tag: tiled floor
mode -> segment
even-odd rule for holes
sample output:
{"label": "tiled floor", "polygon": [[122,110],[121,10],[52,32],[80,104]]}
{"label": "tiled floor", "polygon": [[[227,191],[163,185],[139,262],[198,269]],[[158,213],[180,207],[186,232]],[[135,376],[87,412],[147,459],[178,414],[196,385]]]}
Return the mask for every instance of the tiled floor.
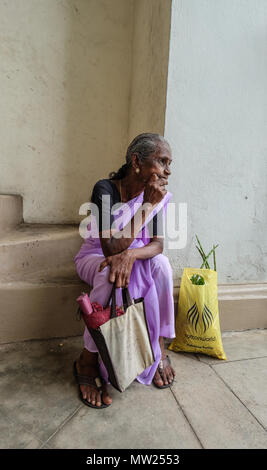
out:
{"label": "tiled floor", "polygon": [[128,449],[245,448],[252,449],[267,448],[267,330],[248,330],[250,331],[223,333],[223,343],[228,361],[220,361],[211,357],[168,351],[177,375],[172,389],[158,390],[153,385],[145,386],[135,382],[122,394],[111,388],[113,402],[110,407],[102,410],[94,410],[82,404],[78,397],[78,388],[72,374],[72,364],[83,346],[82,337],[15,343],[0,346],[1,358],[1,408],[0,449],[24,448],[89,449]]}

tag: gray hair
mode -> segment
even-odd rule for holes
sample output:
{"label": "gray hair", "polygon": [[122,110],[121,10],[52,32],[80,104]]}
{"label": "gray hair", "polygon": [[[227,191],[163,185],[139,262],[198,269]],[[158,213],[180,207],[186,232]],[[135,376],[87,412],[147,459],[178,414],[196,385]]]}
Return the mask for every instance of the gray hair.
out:
{"label": "gray hair", "polygon": [[167,141],[164,137],[159,134],[153,133],[143,133],[136,136],[133,140],[128,147],[126,155],[126,162],[117,172],[113,172],[109,174],[109,179],[122,179],[127,173],[129,169],[132,165],[132,155],[136,153],[140,162],[144,162],[149,156],[159,150],[160,144],[169,145]]}

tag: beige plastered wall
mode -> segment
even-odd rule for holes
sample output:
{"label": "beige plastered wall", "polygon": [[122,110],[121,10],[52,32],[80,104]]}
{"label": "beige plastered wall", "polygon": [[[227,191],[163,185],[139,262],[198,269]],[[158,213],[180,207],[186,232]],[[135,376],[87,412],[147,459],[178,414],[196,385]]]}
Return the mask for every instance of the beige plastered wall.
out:
{"label": "beige plastered wall", "polygon": [[167,83],[169,52],[171,14],[171,0],[135,0],[134,5],[134,19],[133,40],[131,94],[129,116],[129,140],[133,139],[138,134],[144,132],[154,132],[164,134]]}
{"label": "beige plastered wall", "polygon": [[108,177],[109,172],[118,169],[124,161],[127,147],[130,141],[137,133],[150,131],[163,132],[165,109],[171,0],[14,0],[0,2],[0,105],[1,121],[0,132],[1,146],[0,165],[1,179],[0,194],[20,194],[23,198],[23,209],[24,221],[30,223],[79,223],[83,218],[79,213],[80,205],[89,200],[93,185],[98,179]]}

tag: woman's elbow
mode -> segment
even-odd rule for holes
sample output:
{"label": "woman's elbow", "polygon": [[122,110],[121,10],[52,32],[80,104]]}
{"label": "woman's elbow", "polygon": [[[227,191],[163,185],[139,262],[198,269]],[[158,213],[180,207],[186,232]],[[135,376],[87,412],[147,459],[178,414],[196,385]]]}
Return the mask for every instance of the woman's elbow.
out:
{"label": "woman's elbow", "polygon": [[155,237],[157,236],[153,237],[151,241],[155,243],[157,245],[158,249],[158,254],[161,254],[163,252],[164,246],[164,241],[163,237]]}
{"label": "woman's elbow", "polygon": [[119,253],[124,250],[118,250],[117,247],[116,249],[112,243],[112,239],[110,238],[101,238],[101,246],[104,256],[106,257],[115,255]]}

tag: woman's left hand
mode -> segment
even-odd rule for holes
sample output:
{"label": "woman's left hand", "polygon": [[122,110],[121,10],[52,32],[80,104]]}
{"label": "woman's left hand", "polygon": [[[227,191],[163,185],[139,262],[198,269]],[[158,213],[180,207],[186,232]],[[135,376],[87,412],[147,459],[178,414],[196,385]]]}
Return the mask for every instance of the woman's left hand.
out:
{"label": "woman's left hand", "polygon": [[136,258],[135,258],[133,250],[127,249],[122,252],[115,255],[109,256],[100,264],[99,271],[101,271],[108,265],[110,265],[110,272],[109,281],[113,284],[116,280],[116,288],[123,287],[128,287],[130,281],[130,277],[133,265]]}

